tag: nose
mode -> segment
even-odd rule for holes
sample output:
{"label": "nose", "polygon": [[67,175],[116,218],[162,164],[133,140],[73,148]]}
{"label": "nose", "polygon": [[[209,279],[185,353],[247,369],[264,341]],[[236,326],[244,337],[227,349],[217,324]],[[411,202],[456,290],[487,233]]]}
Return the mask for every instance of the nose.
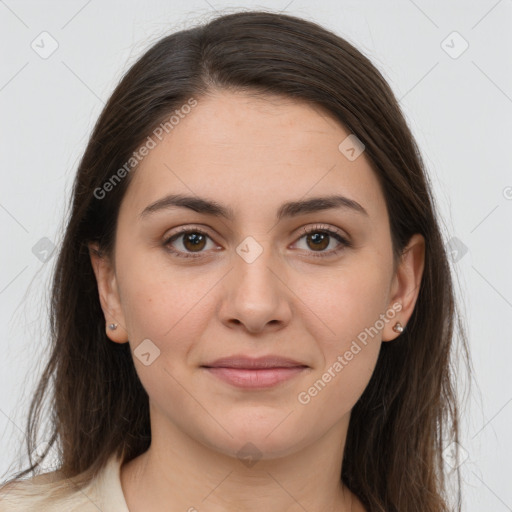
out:
{"label": "nose", "polygon": [[222,283],[222,296],[219,314],[222,322],[231,329],[240,328],[254,334],[266,331],[274,331],[282,329],[290,322],[292,312],[291,301],[294,295],[286,283],[286,272],[283,266],[271,252],[271,248],[252,240],[245,247],[243,243],[233,258],[233,267]]}

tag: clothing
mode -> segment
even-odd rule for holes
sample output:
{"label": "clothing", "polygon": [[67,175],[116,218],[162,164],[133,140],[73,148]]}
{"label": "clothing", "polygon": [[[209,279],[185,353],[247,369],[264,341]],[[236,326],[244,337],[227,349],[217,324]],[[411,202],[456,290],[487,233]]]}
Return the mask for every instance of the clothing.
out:
{"label": "clothing", "polygon": [[48,489],[56,484],[47,482],[43,484],[35,483],[30,480],[24,480],[9,491],[5,491],[0,487],[0,512],[99,512],[129,512],[122,489],[120,477],[121,460],[113,455],[99,474],[81,491],[74,492],[72,496],[56,499],[51,503],[41,504],[41,497],[48,494]]}

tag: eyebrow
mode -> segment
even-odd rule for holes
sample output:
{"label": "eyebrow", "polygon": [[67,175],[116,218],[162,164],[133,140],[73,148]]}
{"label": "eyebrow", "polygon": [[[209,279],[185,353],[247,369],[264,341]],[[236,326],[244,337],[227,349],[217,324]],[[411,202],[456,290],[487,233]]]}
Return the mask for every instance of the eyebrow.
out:
{"label": "eyebrow", "polygon": [[[195,196],[190,196],[179,194],[170,194],[160,199],[146,207],[140,214],[140,218],[143,219],[158,211],[169,209],[175,207],[187,208],[196,212],[217,217],[222,217],[230,221],[234,220],[234,212],[231,208],[222,205],[215,201]],[[276,216],[276,220],[278,221],[284,218],[290,218],[305,214],[312,213],[329,209],[340,208],[364,215],[369,218],[369,215],[363,206],[354,200],[340,195],[331,195],[323,197],[315,197],[311,199],[287,202],[282,204],[278,210]]]}

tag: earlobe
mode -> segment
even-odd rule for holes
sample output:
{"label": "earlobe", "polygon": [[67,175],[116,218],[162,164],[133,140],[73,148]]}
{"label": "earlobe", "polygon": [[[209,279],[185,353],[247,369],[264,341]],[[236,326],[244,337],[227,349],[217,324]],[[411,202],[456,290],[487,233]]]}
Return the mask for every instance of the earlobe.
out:
{"label": "earlobe", "polygon": [[399,334],[403,333],[404,327],[400,322],[396,322],[393,327],[393,331],[394,331]]}
{"label": "earlobe", "polygon": [[401,305],[400,311],[396,313],[394,319],[385,326],[383,333],[383,341],[391,341],[399,337],[406,328],[407,323],[412,315],[419,293],[424,268],[425,258],[425,242],[424,237],[418,233],[412,236],[407,246],[402,253],[401,259],[394,277],[391,293],[390,305],[398,303]]}
{"label": "earlobe", "polygon": [[113,341],[117,343],[124,343],[128,341],[126,328],[119,295],[116,276],[113,266],[109,258],[101,254],[99,246],[95,241],[88,244],[91,263],[96,279],[99,298],[105,319],[105,328],[107,336]]}

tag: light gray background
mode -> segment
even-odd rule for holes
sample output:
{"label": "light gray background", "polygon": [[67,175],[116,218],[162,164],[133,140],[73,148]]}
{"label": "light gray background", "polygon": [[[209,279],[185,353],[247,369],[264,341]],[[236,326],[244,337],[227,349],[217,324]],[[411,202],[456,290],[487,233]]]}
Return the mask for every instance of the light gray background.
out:
{"label": "light gray background", "polygon": [[[193,0],[186,5],[176,0],[85,1],[42,1],[0,0],[0,31],[2,35],[2,64],[0,68],[1,154],[0,223],[1,227],[0,308],[2,331],[0,342],[0,476],[21,453],[28,404],[45,352],[47,290],[56,255],[44,251],[59,242],[66,204],[79,157],[102,107],[125,70],[146,49],[162,35],[188,26],[214,10],[226,12],[247,8],[281,10],[319,22],[353,43],[374,62],[389,82],[399,100],[427,164],[444,223],[446,243],[460,249],[453,259],[463,314],[467,321],[476,380],[464,414],[461,443],[468,456],[462,463],[466,511],[512,511],[512,439],[511,337],[508,322],[512,317],[511,232],[512,202],[511,144],[512,126],[512,0],[464,1],[401,0],[397,2],[276,0],[258,3]],[[39,36],[45,30],[58,42],[58,49],[44,60],[30,45],[38,46],[39,53],[51,49],[49,36]]]}

